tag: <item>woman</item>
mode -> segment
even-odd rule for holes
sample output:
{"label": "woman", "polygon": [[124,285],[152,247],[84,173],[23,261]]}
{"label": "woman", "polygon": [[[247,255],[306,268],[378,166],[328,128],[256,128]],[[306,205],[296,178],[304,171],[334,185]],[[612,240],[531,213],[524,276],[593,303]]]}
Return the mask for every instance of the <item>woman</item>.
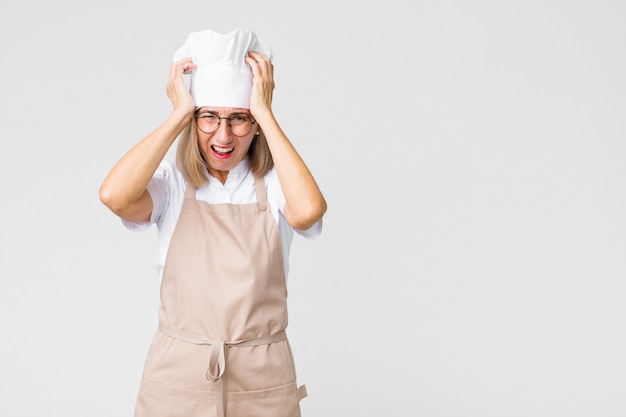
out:
{"label": "woman", "polygon": [[[133,230],[142,230],[155,222],[159,231],[159,272],[161,276],[161,301],[159,325],[146,360],[135,412],[135,417],[184,416],[300,416],[299,400],[307,395],[304,386],[297,387],[294,362],[285,333],[287,322],[286,284],[288,249],[294,232],[312,239],[320,233],[326,202],[308,168],[281,129],[272,112],[273,70],[270,50],[260,38],[250,31],[239,29],[224,35],[209,31],[191,33],[174,57],[166,92],[173,105],[172,113],[160,126],[132,148],[112,169],[101,186],[99,198]],[[180,134],[175,165],[164,159],[168,150]],[[190,89],[186,85],[182,74],[190,74]]]}

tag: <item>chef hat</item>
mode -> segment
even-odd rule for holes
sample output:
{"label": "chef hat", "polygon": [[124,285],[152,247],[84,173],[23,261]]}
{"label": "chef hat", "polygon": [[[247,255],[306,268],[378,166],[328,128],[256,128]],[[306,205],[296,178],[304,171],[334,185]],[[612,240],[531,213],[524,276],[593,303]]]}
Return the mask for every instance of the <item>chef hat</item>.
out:
{"label": "chef hat", "polygon": [[253,74],[251,69],[244,59],[248,51],[257,51],[271,59],[271,48],[253,32],[245,29],[237,29],[227,34],[221,34],[208,30],[190,33],[182,47],[174,55],[174,62],[190,56],[197,68],[191,72],[190,85],[190,92],[197,107],[207,106],[249,108]]}

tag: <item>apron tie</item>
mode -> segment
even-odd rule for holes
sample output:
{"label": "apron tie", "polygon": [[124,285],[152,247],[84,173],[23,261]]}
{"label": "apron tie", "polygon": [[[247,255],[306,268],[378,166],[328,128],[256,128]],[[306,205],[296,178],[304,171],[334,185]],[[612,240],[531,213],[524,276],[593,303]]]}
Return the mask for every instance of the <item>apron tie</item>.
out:
{"label": "apron tie", "polygon": [[225,344],[224,341],[218,341],[220,342],[211,344],[210,358],[209,361],[209,367],[207,368],[206,377],[210,382],[215,382],[221,378],[224,373],[225,369],[225,353],[224,348]]}
{"label": "apron tie", "polygon": [[159,331],[174,338],[190,343],[198,345],[211,345],[209,360],[209,364],[206,373],[206,377],[208,381],[216,384],[216,395],[217,417],[224,417],[224,408],[226,393],[224,389],[224,383],[223,378],[226,368],[225,347],[249,347],[269,344],[284,340],[287,338],[285,330],[271,335],[258,337],[239,341],[212,341],[204,337],[178,330],[159,323]]}

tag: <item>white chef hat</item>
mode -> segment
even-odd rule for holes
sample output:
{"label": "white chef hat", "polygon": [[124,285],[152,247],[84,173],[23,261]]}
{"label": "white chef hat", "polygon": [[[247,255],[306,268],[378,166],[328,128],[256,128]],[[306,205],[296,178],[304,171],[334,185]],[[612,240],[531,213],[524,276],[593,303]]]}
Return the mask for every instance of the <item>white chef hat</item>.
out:
{"label": "white chef hat", "polygon": [[174,55],[174,62],[190,56],[197,68],[191,72],[190,92],[197,107],[207,106],[249,108],[253,74],[251,69],[244,59],[248,51],[257,51],[272,59],[270,47],[253,32],[245,29],[237,29],[229,33],[222,34],[209,30],[190,33],[182,47]]}

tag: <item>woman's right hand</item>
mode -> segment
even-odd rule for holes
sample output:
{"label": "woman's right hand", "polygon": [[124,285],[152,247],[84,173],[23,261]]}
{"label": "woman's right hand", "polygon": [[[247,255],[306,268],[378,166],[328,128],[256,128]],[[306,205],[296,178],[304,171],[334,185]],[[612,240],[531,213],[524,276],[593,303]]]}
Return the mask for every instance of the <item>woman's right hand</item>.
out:
{"label": "woman's right hand", "polygon": [[118,161],[108,174],[100,188],[100,199],[110,209],[121,218],[134,222],[142,222],[150,220],[153,207],[152,199],[147,189],[149,182],[172,144],[181,132],[191,121],[195,107],[194,101],[183,79],[183,74],[188,73],[196,68],[191,58],[185,58],[172,64],[170,70],[166,91],[174,107],[174,111],[163,123],[134,146]]}
{"label": "woman's right hand", "polygon": [[195,109],[195,104],[187,86],[186,85],[183,79],[183,74],[188,74],[197,67],[193,62],[192,58],[184,58],[175,62],[171,66],[166,91],[169,98],[172,102],[175,111],[178,110],[182,111],[186,114],[191,114]]}

